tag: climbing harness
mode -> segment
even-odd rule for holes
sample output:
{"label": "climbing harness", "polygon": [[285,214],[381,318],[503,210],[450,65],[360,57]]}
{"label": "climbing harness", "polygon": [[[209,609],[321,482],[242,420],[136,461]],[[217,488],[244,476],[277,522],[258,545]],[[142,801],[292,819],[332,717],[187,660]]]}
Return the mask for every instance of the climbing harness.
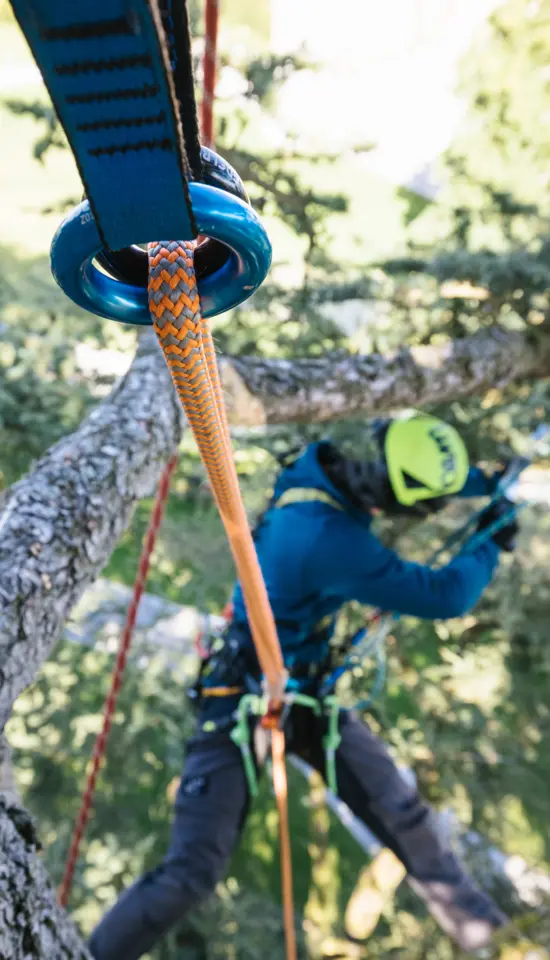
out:
{"label": "climbing harness", "polygon": [[[337,793],[336,761],[336,752],[340,744],[339,721],[340,705],[336,696],[327,697],[322,701],[317,698],[293,691],[284,695],[284,709],[281,716],[280,726],[283,727],[287,717],[294,706],[308,708],[314,717],[327,719],[327,730],[323,738],[322,744],[325,754],[325,776],[328,788]],[[256,768],[252,747],[252,733],[251,722],[257,718],[261,723],[267,712],[269,706],[265,697],[247,693],[241,697],[236,712],[236,722],[230,732],[231,738],[241,751],[249,792],[254,799],[258,793],[258,784]]]}
{"label": "climbing harness", "polygon": [[199,661],[199,669],[194,681],[187,689],[187,696],[198,712],[205,698],[219,698],[245,692],[252,684],[252,679],[248,674],[247,662],[242,648],[236,640],[227,636],[227,625],[222,636],[211,631],[205,639],[201,630],[200,641],[201,654]]}
{"label": "climbing harness", "polygon": [[[198,707],[202,699],[211,697],[220,698],[242,694],[235,712],[219,721],[205,720],[201,726],[202,731],[207,734],[229,727],[231,739],[240,747],[250,795],[256,797],[258,790],[256,767],[252,746],[252,722],[265,716],[268,707],[266,699],[257,693],[249,692],[254,682],[239,659],[238,644],[234,649],[227,635],[233,612],[231,604],[227,604],[224,611],[225,627],[221,633],[211,632],[204,647],[204,635],[202,630],[196,640],[202,651],[199,673],[194,683],[187,691],[193,703]],[[284,696],[284,710],[281,717],[281,727],[293,706],[299,706],[311,710],[313,716],[326,719],[327,727],[322,743],[325,755],[325,775],[328,786],[333,792],[337,792],[336,761],[336,752],[340,743],[339,723],[340,702],[333,692],[317,696],[310,696],[303,692],[303,680],[290,675],[287,680]],[[271,502],[269,509],[282,509],[290,505],[320,502],[342,512],[346,508],[325,491],[315,488],[294,487],[287,490]],[[228,681],[222,686],[205,686],[204,679],[212,669],[217,670]],[[329,615],[316,625],[315,633],[320,632],[334,619]],[[244,681],[245,687],[232,684],[238,678]],[[315,674],[319,673],[319,665],[313,665]]]}
{"label": "climbing harness", "polygon": [[[349,652],[344,661],[324,676],[316,699],[300,694],[302,681],[293,676],[288,679],[285,702],[294,702],[310,707],[316,715],[326,710],[328,703],[333,702],[332,723],[336,717],[336,725],[329,729],[324,745],[327,753],[326,776],[332,790],[335,783],[335,770],[329,763],[329,751],[338,746],[338,700],[333,692],[340,678],[350,671],[361,668],[366,659],[375,659],[375,678],[368,696],[355,704],[355,710],[367,710],[381,693],[385,681],[386,665],[385,640],[400,615],[378,610],[369,617],[367,623],[342,645]],[[459,551],[471,551],[491,537],[510,522],[521,505],[512,506],[496,521],[475,535],[469,535],[484,511],[503,497],[532,460],[526,457],[516,457],[507,466],[488,505],[471,515],[463,526],[452,533],[426,562],[432,567],[441,556],[454,548],[456,557]],[[268,509],[276,509],[295,504],[320,502],[342,511],[343,506],[326,492],[315,488],[294,487],[287,490],[278,498],[271,501]],[[250,756],[250,718],[264,712],[261,700],[251,694],[242,704],[247,718],[238,710],[234,738],[239,745],[246,743],[247,755]],[[251,794],[255,795],[257,788],[253,770],[243,756]],[[549,428],[542,424],[529,439],[538,445],[547,435]],[[232,612],[229,604],[225,613],[226,625],[230,623]],[[323,669],[315,663],[315,672],[322,675]],[[232,687],[228,692],[236,692]]]}
{"label": "climbing harness", "polygon": [[274,509],[281,509],[289,505],[298,504],[309,502],[320,502],[340,511],[345,511],[343,505],[324,491],[314,488],[306,488],[292,487],[285,491],[272,505]]}

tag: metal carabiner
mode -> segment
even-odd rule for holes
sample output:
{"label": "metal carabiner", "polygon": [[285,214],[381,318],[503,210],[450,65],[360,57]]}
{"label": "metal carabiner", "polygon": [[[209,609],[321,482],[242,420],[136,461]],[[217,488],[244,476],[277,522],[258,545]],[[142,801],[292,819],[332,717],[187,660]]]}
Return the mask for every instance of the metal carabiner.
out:
{"label": "metal carabiner", "polygon": [[[230,165],[212,151],[203,149],[203,161],[210,184],[191,182],[189,186],[194,216],[200,234],[209,239],[197,247],[197,278],[203,316],[207,318],[223,313],[247,299],[263,282],[271,262],[271,244],[261,221],[242,196],[247,197],[239,177]],[[130,324],[151,325],[147,292],[147,254],[137,246],[113,253],[104,249],[93,214],[87,200],[73,210],[61,224],[52,241],[50,255],[52,274],[59,285],[73,302],[96,315]],[[223,184],[223,189],[211,183]]]}

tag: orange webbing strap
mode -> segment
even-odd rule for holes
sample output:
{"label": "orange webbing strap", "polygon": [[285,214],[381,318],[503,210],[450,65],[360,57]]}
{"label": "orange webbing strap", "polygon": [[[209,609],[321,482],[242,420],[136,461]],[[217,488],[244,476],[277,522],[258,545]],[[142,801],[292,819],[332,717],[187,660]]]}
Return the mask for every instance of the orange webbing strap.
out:
{"label": "orange webbing strap", "polygon": [[[287,678],[274,620],[240,492],[212,337],[207,323],[202,319],[193,262],[194,244],[173,241],[149,244],[149,303],[155,330],[163,350],[178,394],[197,443],[227,535],[241,585],[251,630],[265,682],[272,718],[279,714]],[[285,932],[288,960],[295,960],[296,952],[293,916],[290,846],[288,826],[286,777],[284,762],[284,735],[276,726],[272,731],[273,771],[280,826]]]}

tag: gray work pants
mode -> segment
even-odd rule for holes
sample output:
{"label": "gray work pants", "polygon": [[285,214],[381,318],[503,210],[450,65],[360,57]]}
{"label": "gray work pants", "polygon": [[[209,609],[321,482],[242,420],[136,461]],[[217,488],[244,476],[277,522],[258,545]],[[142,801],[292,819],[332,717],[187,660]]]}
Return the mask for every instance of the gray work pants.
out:
{"label": "gray work pants", "polygon": [[[219,733],[189,742],[183,775],[177,795],[171,841],[166,857],[159,867],[145,875],[123,894],[93,933],[89,947],[96,960],[136,960],[152,948],[159,939],[210,894],[223,876],[242,829],[249,807],[248,790],[239,750],[227,734]],[[343,712],[341,719],[341,744],[337,753],[337,776],[339,796],[376,836],[400,858],[411,876],[421,881],[437,881],[459,885],[464,883],[465,873],[436,830],[435,814],[419,796],[415,788],[405,782],[384,746],[365,723],[352,714]],[[290,738],[289,748],[323,772],[324,760],[321,744],[322,730],[310,715],[307,737],[294,744]]]}

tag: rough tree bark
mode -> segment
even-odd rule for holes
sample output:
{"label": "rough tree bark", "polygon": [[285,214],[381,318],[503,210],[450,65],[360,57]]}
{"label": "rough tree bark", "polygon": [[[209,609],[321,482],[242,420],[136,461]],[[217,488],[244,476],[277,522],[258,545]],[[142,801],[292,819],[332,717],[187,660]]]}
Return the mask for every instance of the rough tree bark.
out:
{"label": "rough tree bark", "polygon": [[[180,438],[183,418],[160,351],[151,333],[145,334],[132,367],[106,401],[100,404],[74,434],[54,446],[25,478],[8,491],[0,518],[0,731],[4,726],[15,698],[34,677],[49,653],[74,602],[106,563],[139,498],[152,493],[161,469]],[[287,361],[229,357],[220,363],[231,420],[243,424],[326,420],[443,400],[475,393],[520,377],[542,377],[550,373],[550,344],[545,338],[533,343],[523,334],[493,330],[447,345],[406,350],[391,357],[373,355]]]}
{"label": "rough tree bark", "polygon": [[183,418],[162,354],[150,334],[145,335],[130,370],[110,396],[89,415],[76,432],[55,445],[20,482],[11,487],[0,518],[0,731],[9,717],[13,701],[33,678],[48,655],[72,606],[105,565],[120,535],[128,525],[136,501],[153,493],[162,468],[181,438]]}
{"label": "rough tree bark", "polygon": [[33,821],[23,809],[0,795],[0,957],[5,960],[92,960],[68,915],[57,906],[54,892],[48,877],[37,855],[40,847]]}
{"label": "rough tree bark", "polygon": [[[183,418],[165,363],[153,335],[145,334],[130,370],[106,401],[99,405],[74,434],[54,446],[19,483],[9,491],[0,520],[0,731],[8,719],[14,699],[34,677],[49,654],[74,603],[102,569],[130,519],[137,500],[153,492],[162,469],[181,437]],[[84,960],[89,956],[67,915],[57,907],[51,882],[36,856],[35,830],[27,814],[14,802],[9,757],[2,737],[2,788],[9,791],[0,796],[0,958],[11,960]]]}
{"label": "rough tree bark", "polygon": [[[13,701],[33,679],[50,652],[74,603],[101,571],[129,520],[137,500],[152,493],[164,465],[180,439],[184,421],[164,361],[152,334],[144,335],[130,371],[73,435],[55,445],[5,497],[0,518],[0,733],[10,714]],[[543,339],[537,344],[517,333],[485,332],[455,344],[402,351],[394,356],[342,357],[287,362],[237,358],[222,359],[222,376],[232,422],[244,425],[298,421],[325,421],[469,395],[519,378],[548,376],[550,347]],[[15,960],[51,960],[87,957],[71,924],[57,908],[52,888],[36,857],[36,840],[29,818],[7,794],[0,799],[0,956]],[[9,772],[9,760],[3,746],[4,773]]]}
{"label": "rough tree bark", "polygon": [[523,333],[494,329],[482,331],[471,337],[441,345],[404,348],[389,357],[382,354],[330,356],[318,359],[288,360],[243,357],[223,359],[222,377],[231,423],[246,426],[292,422],[327,422],[358,415],[371,415],[390,410],[443,402],[482,393],[492,386],[505,386],[513,381],[527,377],[534,379],[550,376],[550,338],[530,336]]}
{"label": "rough tree bark", "polygon": [[[370,415],[394,409],[418,406],[481,394],[491,387],[503,387],[516,380],[544,378],[550,375],[550,336],[534,329],[527,333],[499,329],[481,330],[473,336],[445,344],[404,348],[392,355],[371,354],[367,356],[340,354],[325,357],[288,360],[225,356],[220,359],[221,374],[231,425],[245,427],[292,422],[328,422],[357,415]],[[81,368],[91,376],[97,375],[97,367],[88,362]],[[116,367],[124,358],[113,351],[111,366]]]}
{"label": "rough tree bark", "polygon": [[12,761],[12,753],[11,748],[5,736],[0,734],[0,793],[6,801],[13,803],[19,802],[19,798]]}

